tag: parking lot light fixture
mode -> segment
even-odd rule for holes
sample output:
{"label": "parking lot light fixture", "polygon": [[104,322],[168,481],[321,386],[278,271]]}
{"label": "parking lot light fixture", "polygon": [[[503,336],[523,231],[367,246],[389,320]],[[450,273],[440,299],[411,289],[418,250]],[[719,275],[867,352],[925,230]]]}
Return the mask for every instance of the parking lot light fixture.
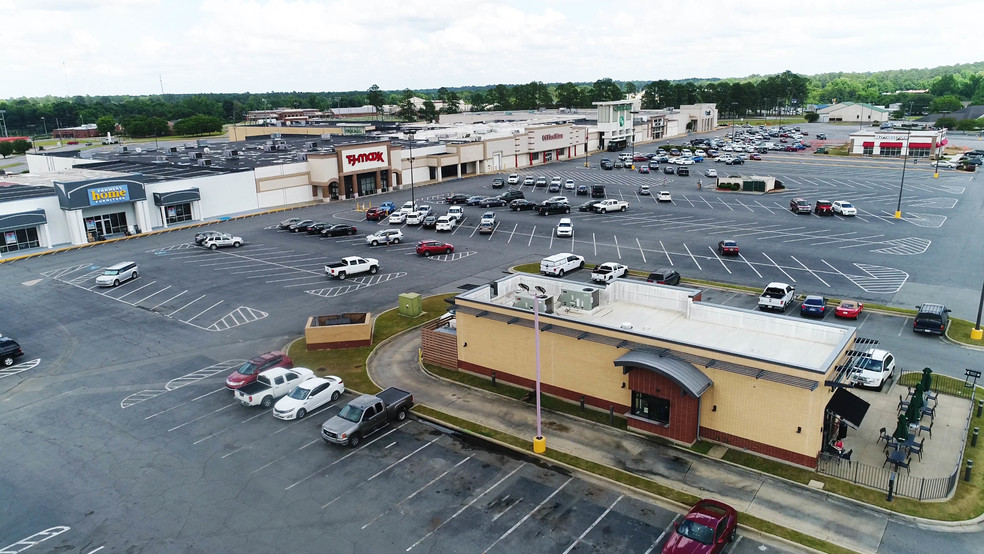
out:
{"label": "parking lot light fixture", "polygon": [[901,203],[904,181],[907,158],[911,130],[907,128],[907,136],[905,144],[906,149],[903,155],[903,165],[898,199],[897,208],[894,216],[896,220],[901,218]]}
{"label": "parking lot light fixture", "polygon": [[410,167],[411,193],[411,204],[415,207],[414,184],[413,161],[413,157],[412,148],[415,137],[415,130],[408,130],[407,132],[409,143]]}
{"label": "parking lot light fixture", "polygon": [[[535,387],[536,409],[536,435],[533,441],[533,449],[535,453],[541,454],[545,452],[546,444],[542,432],[541,407],[541,377],[540,344],[539,307],[541,300],[547,297],[545,289],[541,286],[535,286],[536,293],[533,293],[535,342],[535,360],[536,372]],[[525,291],[530,292],[529,286],[524,283],[519,283],[519,287]]]}
{"label": "parking lot light fixture", "polygon": [[984,312],[984,285],[982,285],[982,289],[978,312],[976,320],[975,327],[971,331],[971,339],[981,341],[984,336],[984,330],[981,329],[982,312]]}

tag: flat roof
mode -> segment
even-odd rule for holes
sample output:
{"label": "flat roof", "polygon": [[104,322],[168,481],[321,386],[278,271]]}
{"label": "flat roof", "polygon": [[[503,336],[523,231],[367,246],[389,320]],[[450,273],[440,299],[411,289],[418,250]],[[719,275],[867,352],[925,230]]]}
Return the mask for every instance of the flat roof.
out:
{"label": "flat roof", "polygon": [[[771,363],[816,374],[826,374],[854,338],[855,328],[836,324],[809,321],[692,300],[700,290],[659,285],[630,280],[622,280],[603,286],[529,274],[515,274],[497,281],[494,288],[488,285],[462,293],[459,298],[527,312],[532,310],[512,307],[518,297],[527,294],[518,284],[523,283],[532,290],[541,285],[554,300],[554,311],[549,317],[581,323],[629,334]],[[564,291],[576,291],[590,294],[598,290],[598,305],[589,310],[562,306],[559,297]]]}

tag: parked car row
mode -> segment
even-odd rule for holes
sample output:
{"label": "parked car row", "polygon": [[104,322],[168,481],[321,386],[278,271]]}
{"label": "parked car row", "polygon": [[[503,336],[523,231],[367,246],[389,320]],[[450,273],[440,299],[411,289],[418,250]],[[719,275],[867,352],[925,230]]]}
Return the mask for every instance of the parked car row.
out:
{"label": "parked car row", "polygon": [[286,230],[293,233],[304,233],[310,235],[319,235],[323,237],[346,236],[355,235],[357,232],[357,228],[351,224],[323,222],[317,221],[311,219],[291,218],[281,222],[276,227],[281,230]]}
{"label": "parked car row", "polygon": [[796,214],[803,213],[821,215],[832,215],[837,214],[843,216],[853,216],[857,215],[857,210],[850,202],[841,200],[830,202],[832,201],[821,199],[816,201],[812,207],[805,199],[797,197],[790,200],[789,206],[791,211]]}

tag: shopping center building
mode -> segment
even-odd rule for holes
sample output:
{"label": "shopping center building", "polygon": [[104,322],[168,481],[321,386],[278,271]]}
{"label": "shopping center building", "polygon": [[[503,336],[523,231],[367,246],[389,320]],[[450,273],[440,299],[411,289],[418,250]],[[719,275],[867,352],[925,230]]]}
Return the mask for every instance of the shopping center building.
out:
{"label": "shopping center building", "polygon": [[946,128],[937,130],[908,130],[888,129],[884,130],[864,129],[851,133],[849,154],[876,157],[899,157],[906,156],[914,158],[934,158],[941,154],[948,142]]}
{"label": "shopping center building", "polygon": [[[834,440],[842,419],[849,426],[859,427],[869,405],[844,387],[848,369],[861,350],[866,350],[874,341],[859,338],[854,327],[803,320],[701,302],[701,291],[621,279],[604,287],[527,274],[514,274],[455,296],[454,318],[427,325],[422,331],[423,361],[534,390],[538,372],[544,394],[624,417],[630,429],[690,446],[698,440],[714,442],[807,467],[815,467],[824,445]],[[539,295],[539,339],[534,331],[534,303]]]}

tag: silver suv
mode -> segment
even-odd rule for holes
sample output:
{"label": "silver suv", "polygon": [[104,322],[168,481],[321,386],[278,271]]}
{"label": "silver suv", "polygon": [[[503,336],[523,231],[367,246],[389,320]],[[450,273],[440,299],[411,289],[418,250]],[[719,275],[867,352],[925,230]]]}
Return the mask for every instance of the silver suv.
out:
{"label": "silver suv", "polygon": [[95,278],[96,285],[103,287],[113,287],[117,286],[122,282],[134,279],[138,276],[138,268],[136,262],[122,262],[109,267],[105,268],[102,274]]}
{"label": "silver suv", "polygon": [[380,244],[398,244],[403,238],[403,232],[399,229],[385,229],[370,235],[366,236],[366,242],[372,246],[376,246]]}

